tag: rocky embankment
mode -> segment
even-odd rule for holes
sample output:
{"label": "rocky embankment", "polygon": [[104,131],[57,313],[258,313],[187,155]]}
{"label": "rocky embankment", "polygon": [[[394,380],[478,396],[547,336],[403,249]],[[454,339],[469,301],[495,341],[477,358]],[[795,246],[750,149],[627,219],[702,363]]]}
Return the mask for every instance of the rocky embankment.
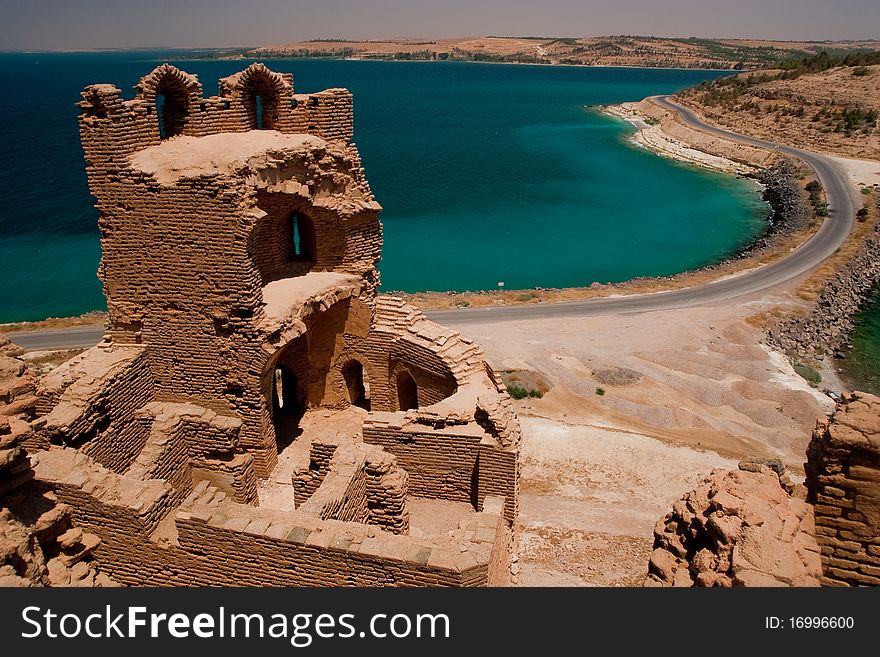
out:
{"label": "rocky embankment", "polygon": [[814,217],[814,212],[805,198],[802,182],[798,176],[798,166],[789,160],[783,160],[761,171],[754,176],[764,187],[763,198],[770,205],[771,213],[768,219],[768,228],[759,236],[742,252],[742,256],[750,255],[758,251],[775,246],[775,240],[778,236],[791,234],[809,227]]}
{"label": "rocky embankment", "polygon": [[[809,362],[818,362],[828,353],[840,358],[845,356],[843,349],[853,328],[853,317],[870,296],[874,288],[880,284],[880,224],[876,224],[871,234],[859,247],[855,255],[842,266],[825,284],[821,293],[811,306],[806,314],[786,317],[767,333],[770,343],[794,359]],[[876,209],[880,213],[880,198]]]}

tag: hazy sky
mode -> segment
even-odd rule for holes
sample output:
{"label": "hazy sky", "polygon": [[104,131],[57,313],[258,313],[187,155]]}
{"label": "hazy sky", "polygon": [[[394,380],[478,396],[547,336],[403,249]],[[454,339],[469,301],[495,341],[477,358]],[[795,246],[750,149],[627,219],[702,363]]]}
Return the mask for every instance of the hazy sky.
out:
{"label": "hazy sky", "polygon": [[786,39],[863,39],[880,37],[880,0],[354,0],[0,0],[0,50],[112,48],[116,47],[211,47],[277,44],[318,37],[379,38],[393,36],[420,36],[424,37],[498,35],[579,36],[618,34]]}

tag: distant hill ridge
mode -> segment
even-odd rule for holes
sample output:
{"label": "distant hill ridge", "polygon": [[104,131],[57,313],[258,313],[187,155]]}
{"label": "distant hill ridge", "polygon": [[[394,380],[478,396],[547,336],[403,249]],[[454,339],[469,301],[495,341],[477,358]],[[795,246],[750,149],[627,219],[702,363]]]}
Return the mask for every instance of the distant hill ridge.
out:
{"label": "distant hill ridge", "polygon": [[636,66],[678,68],[745,69],[766,68],[786,59],[811,55],[825,51],[834,56],[848,53],[880,49],[880,41],[776,41],[745,39],[676,38],[619,35],[592,37],[517,37],[495,36],[438,39],[406,38],[351,40],[330,37],[216,54],[223,58],[323,57],[363,59],[418,60],[445,60],[607,66]]}

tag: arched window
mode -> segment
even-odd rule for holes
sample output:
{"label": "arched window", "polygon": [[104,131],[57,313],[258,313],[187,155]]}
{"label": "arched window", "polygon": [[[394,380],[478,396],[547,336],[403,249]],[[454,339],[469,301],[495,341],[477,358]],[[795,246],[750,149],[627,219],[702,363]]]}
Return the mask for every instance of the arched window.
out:
{"label": "arched window", "polygon": [[269,78],[258,74],[246,83],[244,89],[244,97],[247,108],[248,117],[251,129],[266,130],[271,130],[277,127],[279,107],[279,97],[278,92]]}
{"label": "arched window", "polygon": [[291,260],[296,261],[315,261],[315,235],[313,223],[308,217],[301,213],[293,211],[290,216],[291,232]]}
{"label": "arched window", "polygon": [[396,379],[399,411],[405,411],[419,408],[418,397],[418,387],[413,377],[408,371],[405,370],[398,373]]}
{"label": "arched window", "polygon": [[349,401],[353,406],[357,406],[366,410],[370,410],[370,406],[369,395],[363,366],[358,360],[352,360],[343,367],[341,371],[347,390]]}
{"label": "arched window", "polygon": [[181,85],[167,79],[160,82],[156,90],[155,101],[156,114],[158,118],[160,138],[165,139],[182,134],[189,112],[189,98],[186,91]]}

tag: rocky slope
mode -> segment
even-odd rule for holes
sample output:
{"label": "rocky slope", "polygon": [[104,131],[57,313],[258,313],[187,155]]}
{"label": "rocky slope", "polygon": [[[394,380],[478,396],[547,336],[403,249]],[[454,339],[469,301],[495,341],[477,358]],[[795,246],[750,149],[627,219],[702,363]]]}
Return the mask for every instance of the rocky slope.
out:
{"label": "rocky slope", "polygon": [[[880,284],[880,223],[876,223],[869,236],[858,246],[855,254],[828,279],[818,297],[811,305],[806,314],[789,315],[767,332],[770,343],[794,359],[807,362],[817,362],[829,354],[839,357],[845,357],[844,347],[853,328],[852,318],[869,297],[873,289]],[[876,212],[880,217],[880,198],[875,202]]]}
{"label": "rocky slope", "polygon": [[698,86],[676,94],[676,100],[700,113],[708,122],[740,133],[805,149],[860,159],[880,159],[880,130],[877,125],[880,114],[880,65],[864,66],[840,66],[817,72],[805,72],[773,70],[742,74]]}

